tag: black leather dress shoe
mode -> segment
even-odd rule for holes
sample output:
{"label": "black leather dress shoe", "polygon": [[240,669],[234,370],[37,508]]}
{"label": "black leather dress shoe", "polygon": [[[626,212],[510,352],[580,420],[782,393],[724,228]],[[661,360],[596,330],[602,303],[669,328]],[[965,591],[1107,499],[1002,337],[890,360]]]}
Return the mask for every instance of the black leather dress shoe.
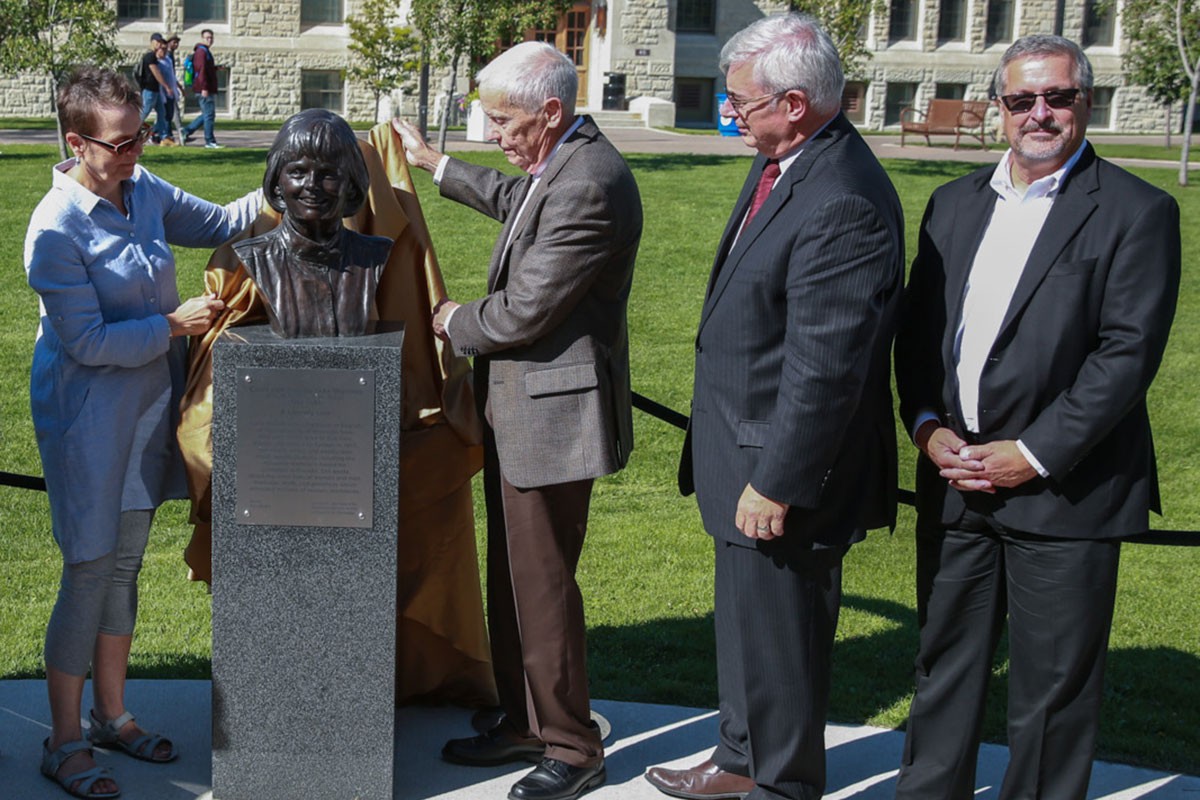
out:
{"label": "black leather dress shoe", "polygon": [[522,737],[502,722],[485,733],[473,737],[449,740],[443,748],[442,759],[452,763],[473,766],[492,766],[521,761],[537,764],[543,757],[545,746],[543,742],[533,737]]}
{"label": "black leather dress shoe", "polygon": [[538,767],[514,784],[508,795],[509,800],[574,800],[586,792],[603,784],[607,778],[603,762],[593,767],[575,767],[553,758],[544,758]]}

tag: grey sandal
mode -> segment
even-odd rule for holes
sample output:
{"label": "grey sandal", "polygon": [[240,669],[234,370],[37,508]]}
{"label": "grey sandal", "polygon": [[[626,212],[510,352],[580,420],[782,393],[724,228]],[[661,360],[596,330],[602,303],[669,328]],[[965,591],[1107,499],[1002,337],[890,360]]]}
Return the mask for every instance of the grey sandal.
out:
{"label": "grey sandal", "polygon": [[[172,741],[158,734],[142,734],[131,742],[126,742],[120,738],[119,732],[128,723],[134,719],[133,715],[127,711],[114,720],[103,723],[92,709],[89,713],[91,724],[87,737],[92,744],[107,749],[118,749],[135,758],[154,763],[164,763],[172,761],[178,757],[178,753]],[[163,742],[171,748],[166,757],[155,757],[155,751]]]}
{"label": "grey sandal", "polygon": [[70,795],[87,800],[107,800],[120,797],[120,789],[113,792],[91,792],[95,783],[103,779],[114,780],[109,769],[97,766],[71,774],[59,777],[58,773],[63,764],[74,755],[83,751],[91,752],[91,746],[82,740],[65,743],[56,750],[50,751],[48,739],[43,742],[43,752],[40,770],[44,776],[57,783]]}

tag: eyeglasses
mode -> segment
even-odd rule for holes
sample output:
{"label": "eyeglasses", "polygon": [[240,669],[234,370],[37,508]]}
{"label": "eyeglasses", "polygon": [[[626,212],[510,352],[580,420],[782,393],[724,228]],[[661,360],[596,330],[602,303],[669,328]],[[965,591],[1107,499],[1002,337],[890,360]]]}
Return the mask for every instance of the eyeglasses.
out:
{"label": "eyeglasses", "polygon": [[1042,93],[1024,93],[1004,95],[999,98],[1009,112],[1019,114],[1027,113],[1033,110],[1038,97],[1043,98],[1047,106],[1053,109],[1066,109],[1073,105],[1080,92],[1078,88],[1050,90]]}
{"label": "eyeglasses", "polygon": [[122,155],[142,145],[150,138],[152,131],[152,126],[145,122],[135,136],[127,140],[116,144],[80,133],[80,137],[103,147],[118,156]]}
{"label": "eyeglasses", "polygon": [[748,105],[761,101],[778,97],[784,95],[788,90],[784,91],[766,94],[757,97],[745,99],[741,99],[731,96],[727,96],[725,101],[736,114],[745,117],[745,110]]}

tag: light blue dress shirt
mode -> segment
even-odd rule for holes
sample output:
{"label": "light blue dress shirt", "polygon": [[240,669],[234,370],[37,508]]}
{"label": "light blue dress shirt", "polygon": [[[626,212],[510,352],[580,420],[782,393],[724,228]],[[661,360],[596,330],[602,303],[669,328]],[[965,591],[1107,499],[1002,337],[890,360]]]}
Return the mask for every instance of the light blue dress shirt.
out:
{"label": "light blue dress shirt", "polygon": [[76,164],[73,158],[54,167],[51,187],[32,214],[25,243],[25,260],[29,283],[39,296],[41,316],[31,373],[31,410],[50,501],[53,532],[68,564],[97,559],[114,549],[121,510],[153,509],[167,499],[186,497],[186,481],[175,433],[186,368],[186,338],[171,338],[166,316],[180,305],[171,245],[214,248],[250,226],[261,206],[261,189],[222,207],[188,194],[138,166],[123,186],[126,215],[66,174]]}

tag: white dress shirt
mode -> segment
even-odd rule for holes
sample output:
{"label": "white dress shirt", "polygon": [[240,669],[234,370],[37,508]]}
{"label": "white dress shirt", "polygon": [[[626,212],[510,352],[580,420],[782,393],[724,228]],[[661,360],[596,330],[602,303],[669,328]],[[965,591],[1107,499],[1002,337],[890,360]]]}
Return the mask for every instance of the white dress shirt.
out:
{"label": "white dress shirt", "polygon": [[[1023,192],[1014,185],[1011,176],[1012,150],[1007,152],[995,169],[989,185],[999,196],[973,261],[964,292],[963,308],[955,339],[956,372],[963,423],[968,431],[979,433],[979,395],[982,373],[1013,297],[1018,282],[1065,177],[1079,159],[1084,149],[1083,144],[1059,170],[1030,184]],[[1019,439],[1016,444],[1030,464],[1044,477],[1050,475],[1031,452]],[[917,427],[926,420],[919,419]]]}

